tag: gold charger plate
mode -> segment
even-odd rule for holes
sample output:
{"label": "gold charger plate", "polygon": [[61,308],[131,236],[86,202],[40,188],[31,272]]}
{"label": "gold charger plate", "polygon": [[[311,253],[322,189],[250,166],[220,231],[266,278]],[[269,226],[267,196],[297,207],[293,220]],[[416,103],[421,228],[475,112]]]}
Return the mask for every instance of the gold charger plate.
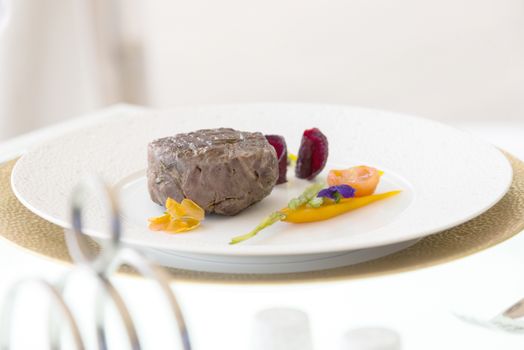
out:
{"label": "gold charger plate", "polygon": [[[476,218],[454,228],[426,237],[407,249],[382,258],[350,266],[312,272],[281,274],[226,274],[199,272],[176,269],[168,269],[173,280],[193,282],[250,284],[263,283],[319,282],[367,277],[408,271],[447,262],[470,255],[495,245],[511,237],[524,230],[524,163],[509,154],[505,153],[513,168],[514,174],[513,182],[509,191],[494,207]],[[71,260],[66,247],[63,229],[37,216],[24,207],[16,198],[12,191],[10,183],[10,175],[16,160],[0,164],[0,236],[20,247],[44,257],[70,264]]]}

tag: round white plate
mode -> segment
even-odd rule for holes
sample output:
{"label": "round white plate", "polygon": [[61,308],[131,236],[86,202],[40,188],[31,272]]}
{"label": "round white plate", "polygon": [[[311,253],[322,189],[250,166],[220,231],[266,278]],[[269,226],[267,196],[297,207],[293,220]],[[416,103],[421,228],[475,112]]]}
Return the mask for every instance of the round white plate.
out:
{"label": "round white plate", "polygon": [[[470,135],[433,121],[387,112],[350,107],[301,104],[254,104],[180,108],[168,111],[139,112],[116,116],[96,126],[62,136],[29,152],[18,161],[12,175],[13,190],[21,202],[38,215],[61,226],[68,227],[68,196],[76,183],[90,174],[98,174],[111,185],[121,189],[125,244],[195,254],[206,254],[228,256],[278,256],[331,253],[389,245],[419,238],[464,222],[482,213],[496,203],[507,191],[512,179],[512,170],[506,158],[494,147]],[[290,198],[303,190],[308,182],[294,178],[293,170],[288,173],[289,183],[277,186],[270,196],[235,217],[208,216],[199,230],[177,235],[148,231],[146,218],[162,213],[162,208],[150,202],[145,184],[146,150],[148,142],[157,138],[198,129],[230,126],[237,129],[284,135],[290,152],[296,153],[304,128],[318,127],[327,135],[330,145],[329,167],[347,167],[364,163],[386,171],[378,191],[401,189],[400,195],[324,222],[298,225],[278,223],[247,242],[233,246],[228,244],[231,237],[248,232],[267,214],[285,205]],[[105,230],[107,218],[99,201],[92,200],[86,209],[87,233],[97,237],[107,237]]]}

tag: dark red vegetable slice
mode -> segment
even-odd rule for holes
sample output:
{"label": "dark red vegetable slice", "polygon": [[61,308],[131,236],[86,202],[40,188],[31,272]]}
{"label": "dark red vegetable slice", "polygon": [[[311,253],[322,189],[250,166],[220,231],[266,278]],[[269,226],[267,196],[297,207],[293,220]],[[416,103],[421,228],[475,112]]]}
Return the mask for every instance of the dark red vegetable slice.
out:
{"label": "dark red vegetable slice", "polygon": [[285,140],[283,136],[277,135],[264,135],[268,141],[276,150],[279,167],[279,176],[277,182],[279,184],[287,182],[286,176],[287,170],[287,148]]}
{"label": "dark red vegetable slice", "polygon": [[313,128],[304,131],[299,151],[295,172],[298,178],[304,178],[311,180],[322,171],[326,164],[328,156],[328,141],[326,136],[317,128]]}

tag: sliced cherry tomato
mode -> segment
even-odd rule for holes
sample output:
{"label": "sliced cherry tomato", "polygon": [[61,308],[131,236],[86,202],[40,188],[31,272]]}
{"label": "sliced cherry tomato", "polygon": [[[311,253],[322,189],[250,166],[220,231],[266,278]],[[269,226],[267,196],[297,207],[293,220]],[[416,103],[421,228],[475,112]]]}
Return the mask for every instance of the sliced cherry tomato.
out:
{"label": "sliced cherry tomato", "polygon": [[357,166],[348,169],[338,170],[331,170],[328,175],[327,179],[329,186],[335,186],[345,184],[351,186],[356,190],[355,197],[359,197],[371,195],[373,194],[379,182],[382,173],[378,170],[374,168],[366,166]]}

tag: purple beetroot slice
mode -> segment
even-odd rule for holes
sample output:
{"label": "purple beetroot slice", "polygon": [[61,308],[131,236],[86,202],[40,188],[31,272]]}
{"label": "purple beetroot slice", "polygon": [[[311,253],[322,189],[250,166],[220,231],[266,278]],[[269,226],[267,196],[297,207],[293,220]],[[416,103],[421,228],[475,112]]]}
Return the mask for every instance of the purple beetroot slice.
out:
{"label": "purple beetroot slice", "polygon": [[317,128],[313,128],[304,131],[299,151],[295,172],[297,177],[311,180],[322,171],[326,164],[328,156],[328,141],[326,136]]}
{"label": "purple beetroot slice", "polygon": [[286,176],[287,170],[287,148],[285,140],[283,136],[277,135],[265,135],[267,140],[276,150],[279,167],[279,176],[277,182],[279,184],[287,182]]}

